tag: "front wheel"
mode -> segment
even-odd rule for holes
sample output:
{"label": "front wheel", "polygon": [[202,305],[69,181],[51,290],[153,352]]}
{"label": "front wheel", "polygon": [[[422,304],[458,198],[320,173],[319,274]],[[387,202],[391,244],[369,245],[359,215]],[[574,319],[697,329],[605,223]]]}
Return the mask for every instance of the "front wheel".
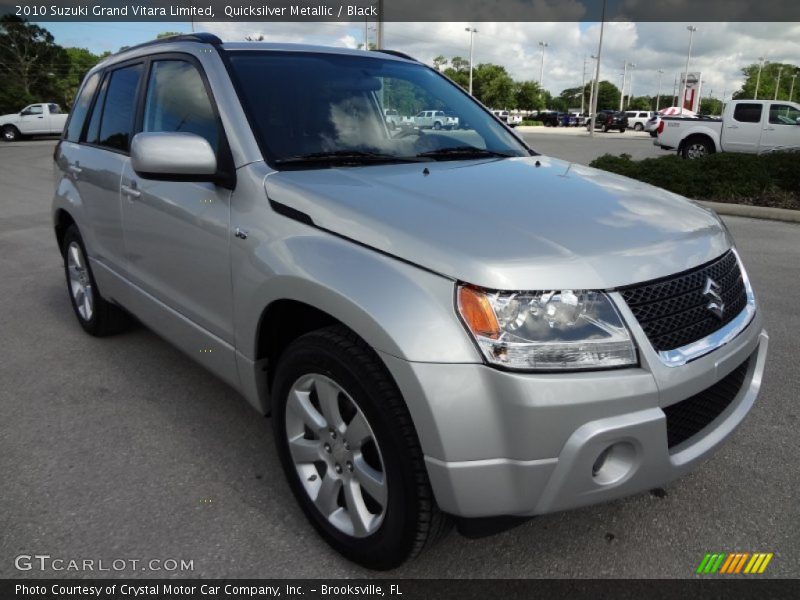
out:
{"label": "front wheel", "polygon": [[441,122],[437,122],[439,121],[435,122],[433,128],[436,130],[440,130],[442,129],[442,125]]}
{"label": "front wheel", "polygon": [[309,520],[329,545],[349,559],[369,568],[383,570],[394,568],[418,553],[446,531],[449,520],[438,508],[433,497],[418,439],[407,408],[398,389],[378,357],[363,341],[343,327],[336,326],[306,334],[293,342],[280,359],[272,391],[272,419],[279,456],[291,489]]}

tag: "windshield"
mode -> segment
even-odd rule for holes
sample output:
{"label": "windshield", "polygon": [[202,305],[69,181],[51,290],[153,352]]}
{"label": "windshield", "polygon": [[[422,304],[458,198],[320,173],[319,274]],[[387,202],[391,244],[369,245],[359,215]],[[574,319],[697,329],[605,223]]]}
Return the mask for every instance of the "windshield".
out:
{"label": "windshield", "polygon": [[530,152],[506,129],[456,86],[426,66],[373,56],[264,51],[234,51],[229,54],[232,72],[265,158],[277,168],[317,168],[398,162],[529,156]]}

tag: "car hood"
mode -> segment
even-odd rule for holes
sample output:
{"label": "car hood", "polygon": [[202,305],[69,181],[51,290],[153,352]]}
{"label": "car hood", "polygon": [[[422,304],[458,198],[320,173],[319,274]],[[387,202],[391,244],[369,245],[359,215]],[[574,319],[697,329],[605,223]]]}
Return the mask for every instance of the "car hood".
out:
{"label": "car hood", "polygon": [[494,289],[613,288],[673,274],[715,259],[732,244],[716,214],[678,195],[621,176],[543,156],[522,158],[426,163],[272,172],[264,180],[269,199],[307,214],[316,226],[451,278]]}
{"label": "car hood", "polygon": [[8,113],[10,114],[0,115],[0,121],[9,121],[14,120],[19,118],[19,114],[17,113]]}

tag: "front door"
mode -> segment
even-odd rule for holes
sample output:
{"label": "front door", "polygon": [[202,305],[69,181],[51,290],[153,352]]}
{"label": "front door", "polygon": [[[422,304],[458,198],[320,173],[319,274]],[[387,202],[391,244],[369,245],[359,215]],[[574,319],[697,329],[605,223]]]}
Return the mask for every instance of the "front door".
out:
{"label": "front door", "polygon": [[19,129],[23,135],[47,133],[47,125],[42,104],[27,106],[20,114]]}
{"label": "front door", "polygon": [[[122,208],[128,273],[133,283],[205,331],[229,344],[233,344],[232,300],[229,251],[230,201],[231,191],[210,182],[160,181],[143,178],[136,174],[128,162],[121,178]],[[197,66],[188,60],[170,58],[151,62],[143,109],[142,132],[189,132],[205,137],[215,150],[220,148],[223,132]]]}
{"label": "front door", "polygon": [[770,150],[784,148],[800,148],[800,124],[798,120],[800,116],[800,109],[789,104],[772,102],[770,106],[767,121],[764,126],[761,143],[761,150]]}

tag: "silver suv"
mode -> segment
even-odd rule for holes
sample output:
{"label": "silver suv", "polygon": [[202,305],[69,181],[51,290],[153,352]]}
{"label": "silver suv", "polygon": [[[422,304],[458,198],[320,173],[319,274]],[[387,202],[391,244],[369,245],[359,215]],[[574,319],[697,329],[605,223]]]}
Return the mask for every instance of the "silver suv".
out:
{"label": "silver suv", "polygon": [[[397,53],[255,43],[229,44],[203,34],[161,40],[111,56],[87,74],[55,156],[56,174],[53,220],[74,313],[86,333],[102,336],[122,330],[131,314],[233,386],[261,414],[271,414],[276,445],[288,482],[309,520],[327,542],[351,560],[376,569],[392,568],[424,549],[455,520],[464,531],[490,517],[525,517],[596,503],[647,490],[683,475],[711,455],[750,411],[760,388],[768,341],[746,273],[727,230],[713,213],[674,194],[618,176],[539,155],[487,110],[438,72]],[[432,107],[458,117],[461,128],[453,131],[387,127],[384,106],[412,115]]]}

